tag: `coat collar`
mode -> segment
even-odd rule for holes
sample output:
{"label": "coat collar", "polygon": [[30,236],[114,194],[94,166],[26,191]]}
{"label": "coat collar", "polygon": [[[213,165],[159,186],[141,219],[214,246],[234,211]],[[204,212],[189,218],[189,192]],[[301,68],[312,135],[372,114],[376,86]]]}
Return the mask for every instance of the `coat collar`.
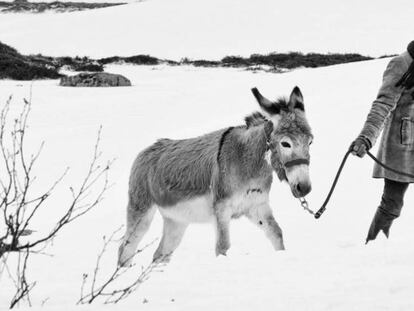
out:
{"label": "coat collar", "polygon": [[403,58],[404,58],[407,64],[410,65],[413,60],[413,57],[407,52],[409,51],[406,51],[402,53],[401,56]]}

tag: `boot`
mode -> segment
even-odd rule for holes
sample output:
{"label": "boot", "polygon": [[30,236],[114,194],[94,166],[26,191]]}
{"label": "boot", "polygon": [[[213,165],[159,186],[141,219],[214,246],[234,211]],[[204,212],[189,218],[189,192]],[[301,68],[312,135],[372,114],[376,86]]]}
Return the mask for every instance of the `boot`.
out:
{"label": "boot", "polygon": [[382,231],[387,238],[389,237],[389,231],[394,219],[397,217],[393,215],[388,213],[380,208],[378,208],[374,217],[371,223],[366,240],[366,245],[369,241],[374,240],[375,240],[379,232]]}

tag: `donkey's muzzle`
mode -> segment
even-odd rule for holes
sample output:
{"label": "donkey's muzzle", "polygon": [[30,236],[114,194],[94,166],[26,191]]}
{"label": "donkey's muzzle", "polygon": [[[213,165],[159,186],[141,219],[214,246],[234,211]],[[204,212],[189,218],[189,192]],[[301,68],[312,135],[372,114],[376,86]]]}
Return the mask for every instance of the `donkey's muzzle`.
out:
{"label": "donkey's muzzle", "polygon": [[311,192],[312,188],[310,183],[299,183],[294,186],[294,195],[297,197],[304,197]]}

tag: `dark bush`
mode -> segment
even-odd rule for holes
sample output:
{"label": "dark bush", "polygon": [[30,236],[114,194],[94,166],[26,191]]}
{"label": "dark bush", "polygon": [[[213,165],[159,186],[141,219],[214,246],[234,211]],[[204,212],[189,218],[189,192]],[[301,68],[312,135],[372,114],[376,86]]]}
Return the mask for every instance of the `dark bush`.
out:
{"label": "dark bush", "polygon": [[221,61],[224,65],[233,66],[248,66],[250,65],[248,59],[238,56],[225,56]]}
{"label": "dark bush", "polygon": [[103,65],[99,64],[96,64],[91,63],[87,64],[84,64],[76,65],[72,67],[74,71],[81,71],[98,72],[103,72],[104,68]]}
{"label": "dark bush", "polygon": [[222,64],[218,61],[199,60],[198,60],[193,60],[195,61],[191,61],[191,63],[193,66],[200,67],[216,67],[221,65]]}
{"label": "dark bush", "polygon": [[131,63],[141,65],[155,65],[159,64],[159,59],[148,55],[137,55],[129,57],[128,57],[121,59],[128,63]]}
{"label": "dark bush", "polygon": [[55,59],[63,66],[71,66],[75,64],[75,63],[74,59],[68,56],[64,57],[59,57]]}
{"label": "dark bush", "polygon": [[0,58],[0,79],[28,80],[41,79],[56,79],[62,76],[54,69],[51,69],[35,65],[29,64],[23,61],[16,59],[8,59]]}
{"label": "dark bush", "polygon": [[383,55],[377,58],[379,59],[388,58],[397,56],[399,54],[387,54]]}
{"label": "dark bush", "polygon": [[291,69],[301,67],[318,67],[358,61],[369,60],[373,58],[356,54],[322,54],[314,53],[304,54],[297,52],[291,52],[289,53],[272,53],[265,55],[257,54],[253,54],[249,57],[245,58],[238,56],[228,56],[222,59],[221,63],[225,66],[242,67],[264,65],[275,67]]}
{"label": "dark bush", "polygon": [[121,57],[115,56],[113,57],[102,58],[98,60],[98,63],[105,65],[107,64],[114,63],[121,61]]}
{"label": "dark bush", "polygon": [[291,52],[287,53],[272,53],[264,55],[260,54],[253,54],[249,57],[233,56],[226,56],[221,61],[203,60],[192,60],[188,58],[183,58],[178,62],[167,60],[163,60],[147,55],[139,55],[128,57],[121,57],[117,56],[99,59],[97,62],[103,65],[122,61],[139,65],[156,65],[162,63],[173,65],[191,65],[199,67],[239,67],[244,68],[249,67],[253,67],[258,70],[261,66],[270,66],[273,70],[280,71],[280,69],[292,69],[300,67],[309,67],[311,68],[338,64],[359,61],[369,60],[373,58],[355,54],[321,54],[315,53],[303,54],[299,52]]}
{"label": "dark bush", "polygon": [[135,64],[140,65],[156,65],[160,63],[160,61],[158,58],[147,55],[134,55],[136,56],[124,57],[114,56],[112,57],[102,58],[98,60],[98,63],[105,65],[106,64],[120,62],[124,61],[123,62]]}
{"label": "dark bush", "polygon": [[0,57],[3,56],[7,55],[12,56],[12,55],[16,56],[19,55],[19,54],[16,49],[13,48],[7,45],[0,42]]}
{"label": "dark bush", "polygon": [[12,2],[8,1],[0,1],[0,12],[4,12],[8,13],[13,12],[21,13],[19,12],[42,13],[49,10],[59,12],[69,12],[96,9],[114,6],[123,5],[127,3],[98,3],[76,2],[69,1],[37,2],[31,2],[24,0],[16,0]]}
{"label": "dark bush", "polygon": [[13,48],[0,42],[0,79],[30,80],[37,79],[55,79],[61,77],[53,62],[50,62],[47,58],[43,58],[39,56],[24,56],[19,53]]}
{"label": "dark bush", "polygon": [[[104,65],[119,62],[124,62],[139,65],[157,65],[161,63],[172,65],[191,65],[199,67],[217,67],[221,66],[226,67],[246,68],[256,70],[269,70],[273,72],[280,72],[286,69],[292,69],[302,67],[310,67],[310,68],[333,65],[345,63],[368,60],[373,58],[355,54],[325,54],[313,53],[303,54],[298,52],[261,54],[253,54],[249,57],[233,56],[226,56],[221,61],[203,60],[192,60],[188,58],[184,58],[178,62],[170,60],[161,59],[148,55],[138,55],[126,57],[113,56],[96,60],[85,57],[60,57],[56,58],[40,55],[24,56],[20,54],[13,48],[0,42],[0,78],[9,78],[21,80],[28,80],[46,78],[50,78],[54,79],[60,77],[58,70],[63,66],[68,66],[71,70],[78,71],[101,72],[104,70]],[[270,69],[261,67],[266,66],[272,67]]]}

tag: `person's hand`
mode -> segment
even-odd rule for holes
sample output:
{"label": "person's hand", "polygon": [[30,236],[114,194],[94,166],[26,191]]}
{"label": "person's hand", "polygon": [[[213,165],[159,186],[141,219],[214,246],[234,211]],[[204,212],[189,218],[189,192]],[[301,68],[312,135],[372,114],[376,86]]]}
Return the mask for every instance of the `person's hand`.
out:
{"label": "person's hand", "polygon": [[367,152],[371,147],[371,145],[370,141],[366,138],[362,136],[359,136],[358,138],[353,141],[350,147],[350,149],[352,152],[352,154],[357,156],[361,158],[364,157]]}

